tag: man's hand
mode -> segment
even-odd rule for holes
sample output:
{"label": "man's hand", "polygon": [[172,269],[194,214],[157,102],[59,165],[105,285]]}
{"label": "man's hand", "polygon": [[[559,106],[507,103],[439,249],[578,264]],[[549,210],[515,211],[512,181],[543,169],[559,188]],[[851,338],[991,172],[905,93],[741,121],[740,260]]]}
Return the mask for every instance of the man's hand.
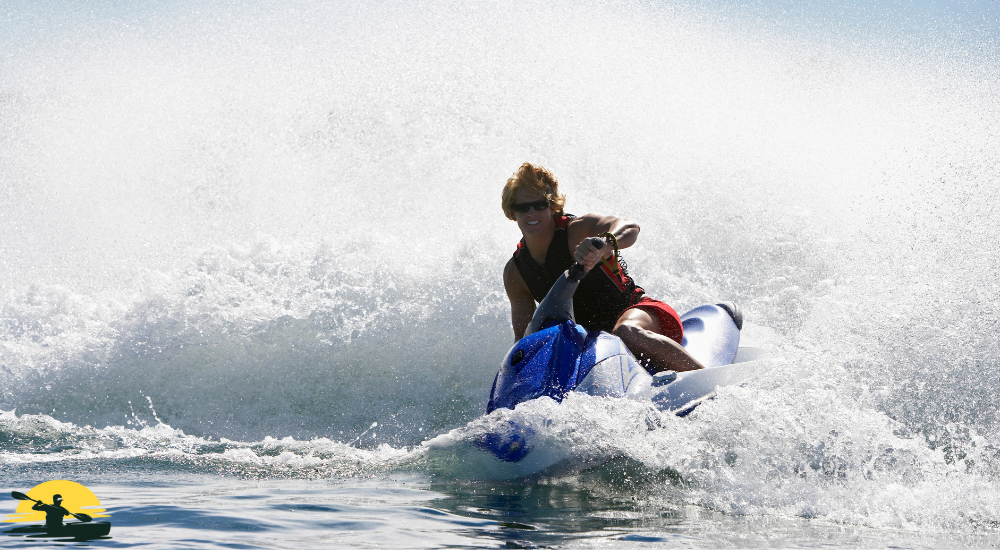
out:
{"label": "man's hand", "polygon": [[575,261],[585,267],[588,271],[594,267],[603,257],[610,257],[614,253],[614,248],[606,244],[602,249],[596,248],[590,238],[586,238],[578,245],[575,251],[574,256]]}

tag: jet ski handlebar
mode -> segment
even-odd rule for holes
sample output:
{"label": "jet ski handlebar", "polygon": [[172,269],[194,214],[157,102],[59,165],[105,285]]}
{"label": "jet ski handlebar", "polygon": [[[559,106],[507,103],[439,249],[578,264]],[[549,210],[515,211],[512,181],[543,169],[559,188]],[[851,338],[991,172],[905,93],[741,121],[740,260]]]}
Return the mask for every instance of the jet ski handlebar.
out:
{"label": "jet ski handlebar", "polygon": [[[582,264],[574,263],[567,272],[569,279],[579,282],[588,272],[588,271]],[[605,240],[599,237],[592,237],[590,240],[593,246],[599,250],[605,246]]]}
{"label": "jet ski handlebar", "polygon": [[[569,320],[575,321],[572,298],[581,279],[587,274],[588,270],[583,265],[576,263],[558,278],[536,309],[524,335],[525,336],[532,334],[554,323],[559,323]],[[593,237],[590,242],[599,250],[603,248],[605,244],[604,239],[597,237]]]}

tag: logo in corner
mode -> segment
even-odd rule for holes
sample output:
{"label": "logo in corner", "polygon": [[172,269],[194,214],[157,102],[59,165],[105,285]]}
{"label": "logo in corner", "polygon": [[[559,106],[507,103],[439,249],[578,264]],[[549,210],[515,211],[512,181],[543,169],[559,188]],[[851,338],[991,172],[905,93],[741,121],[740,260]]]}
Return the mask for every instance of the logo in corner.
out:
{"label": "logo in corner", "polygon": [[65,480],[51,480],[38,485],[25,493],[11,491],[12,498],[21,501],[13,514],[8,515],[2,522],[31,522],[35,524],[5,530],[4,533],[11,536],[25,536],[34,539],[55,537],[76,540],[90,540],[106,537],[110,531],[110,523],[106,521],[95,521],[95,518],[109,518],[95,494],[82,484]]}

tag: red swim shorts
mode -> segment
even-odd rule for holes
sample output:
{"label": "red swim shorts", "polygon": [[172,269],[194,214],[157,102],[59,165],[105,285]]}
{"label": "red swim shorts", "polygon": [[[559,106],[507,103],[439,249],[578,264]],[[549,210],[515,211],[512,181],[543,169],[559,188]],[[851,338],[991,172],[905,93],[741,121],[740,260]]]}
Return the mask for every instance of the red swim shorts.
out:
{"label": "red swim shorts", "polygon": [[625,309],[640,309],[648,313],[660,321],[660,330],[657,332],[674,340],[680,344],[683,339],[683,327],[681,322],[679,316],[673,308],[664,302],[643,296],[639,302]]}

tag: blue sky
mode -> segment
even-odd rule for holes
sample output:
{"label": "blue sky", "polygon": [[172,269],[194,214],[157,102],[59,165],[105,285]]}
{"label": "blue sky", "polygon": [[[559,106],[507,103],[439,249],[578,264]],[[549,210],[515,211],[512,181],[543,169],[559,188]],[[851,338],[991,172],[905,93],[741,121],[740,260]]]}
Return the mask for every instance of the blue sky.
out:
{"label": "blue sky", "polygon": [[[861,42],[891,37],[912,45],[941,45],[968,50],[995,61],[1000,51],[1000,0],[642,0],[646,6],[670,6],[678,2],[708,13],[715,12],[729,21],[745,21],[752,28],[770,28],[796,38]],[[147,27],[158,19],[175,17],[224,19],[233,6],[269,5],[270,1],[242,2],[231,0],[0,0],[0,60],[14,57],[17,52],[34,47],[58,44],[63,37],[83,32],[87,34],[125,27]],[[323,0],[273,1],[273,9],[298,5],[313,5]],[[378,0],[369,4],[391,4],[402,0]]]}
{"label": "blue sky", "polygon": [[[853,17],[876,20],[893,19],[944,19],[966,24],[997,27],[1000,20],[1000,3],[995,0],[695,0],[686,2],[695,5],[715,5],[742,12],[779,15],[792,14],[823,20],[833,20]],[[64,24],[72,20],[115,20],[122,21],[142,19],[151,14],[160,14],[217,4],[238,4],[242,2],[197,2],[190,0],[75,0],[14,0],[0,2],[0,20],[6,25],[32,21]],[[652,0],[656,4],[669,4],[663,0]]]}

